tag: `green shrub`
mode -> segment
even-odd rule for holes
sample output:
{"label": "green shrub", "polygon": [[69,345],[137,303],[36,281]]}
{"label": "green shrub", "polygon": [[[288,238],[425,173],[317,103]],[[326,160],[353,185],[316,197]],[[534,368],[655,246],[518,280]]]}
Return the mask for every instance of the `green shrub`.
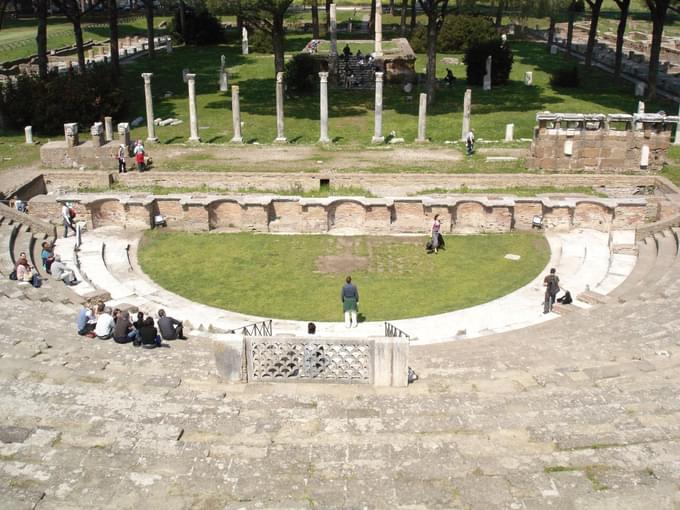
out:
{"label": "green shrub", "polygon": [[[219,19],[214,16],[204,9],[198,12],[191,8],[185,8],[185,13],[184,17],[186,25],[185,34],[182,34],[179,9],[176,11],[170,27],[170,31],[174,40],[188,44],[197,45],[209,45],[222,43],[225,39],[224,29]],[[186,36],[186,41],[183,37]]]}
{"label": "green shrub", "polygon": [[30,124],[36,132],[47,134],[63,134],[63,123],[76,122],[86,127],[109,116],[121,118],[124,114],[127,103],[122,90],[115,85],[108,65],[100,64],[88,68],[81,75],[71,71],[64,74],[52,72],[43,80],[36,76],[23,74],[18,77],[15,83],[8,82],[0,87],[0,111],[14,129],[20,129]]}
{"label": "green shrub", "polygon": [[572,67],[559,69],[553,72],[550,79],[550,85],[553,87],[561,87],[574,88],[579,86],[580,82],[579,72],[577,65]]}
{"label": "green shrub", "polygon": [[[437,39],[437,52],[451,52],[464,51],[471,45],[494,38],[497,34],[491,18],[481,16],[461,15],[449,15],[444,21]],[[412,49],[417,53],[425,53],[427,49],[427,25],[418,25],[409,39]]]}
{"label": "green shrub", "polygon": [[315,58],[308,54],[302,53],[296,55],[285,64],[285,69],[286,85],[288,90],[303,94],[309,93],[315,90],[319,68],[319,64]]}
{"label": "green shrub", "polygon": [[249,30],[249,51],[256,53],[273,54],[273,48],[272,35],[269,33],[262,30]]}
{"label": "green shrub", "polygon": [[486,61],[488,56],[492,56],[491,77],[491,81],[492,85],[502,85],[508,82],[514,58],[508,41],[503,44],[499,37],[485,42],[478,43],[468,48],[465,54],[464,61],[466,65],[467,83],[471,85],[482,85],[484,76],[486,72]]}

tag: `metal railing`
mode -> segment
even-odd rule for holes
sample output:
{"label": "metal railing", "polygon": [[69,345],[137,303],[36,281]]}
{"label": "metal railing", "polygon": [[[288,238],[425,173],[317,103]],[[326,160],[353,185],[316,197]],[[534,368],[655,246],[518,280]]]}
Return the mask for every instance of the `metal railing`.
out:
{"label": "metal railing", "polygon": [[389,322],[384,322],[385,330],[385,337],[402,337],[410,340],[411,336],[406,333]]}
{"label": "metal railing", "polygon": [[272,320],[267,320],[247,325],[233,330],[233,334],[242,334],[245,336],[272,336]]}

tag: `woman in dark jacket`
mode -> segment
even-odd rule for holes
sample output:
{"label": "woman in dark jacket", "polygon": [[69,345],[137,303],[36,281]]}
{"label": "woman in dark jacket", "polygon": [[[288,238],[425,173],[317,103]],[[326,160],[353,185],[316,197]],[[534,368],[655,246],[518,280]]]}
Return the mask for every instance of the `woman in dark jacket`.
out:
{"label": "woman in dark jacket", "polygon": [[125,311],[125,312],[120,313],[116,322],[113,333],[114,341],[121,344],[128,343],[134,340],[136,333],[129,317],[129,312]]}
{"label": "woman in dark jacket", "polygon": [[140,328],[139,333],[141,341],[142,347],[147,348],[153,348],[161,346],[161,340],[157,330],[154,326],[154,319],[148,315],[144,321],[144,325]]}

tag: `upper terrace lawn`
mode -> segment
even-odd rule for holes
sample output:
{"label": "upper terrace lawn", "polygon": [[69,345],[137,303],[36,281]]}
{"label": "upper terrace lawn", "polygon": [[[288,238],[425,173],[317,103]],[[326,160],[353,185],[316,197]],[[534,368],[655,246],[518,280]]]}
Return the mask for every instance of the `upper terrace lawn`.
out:
{"label": "upper terrace lawn", "polygon": [[[226,143],[232,138],[231,93],[218,93],[219,56],[226,54],[230,75],[230,85],[239,84],[244,141],[270,144],[276,135],[273,56],[254,54],[244,57],[236,46],[201,47],[179,47],[170,55],[161,52],[155,62],[143,58],[125,67],[124,85],[132,102],[129,119],[145,115],[142,72],[154,72],[153,85],[155,117],[178,117],[185,122],[179,126],[158,128],[157,134],[163,143],[185,142],[189,137],[187,88],[182,79],[182,68],[197,74],[198,109],[200,136],[205,143]],[[503,139],[506,124],[515,123],[515,137],[531,138],[536,111],[599,113],[635,111],[637,102],[632,93],[633,85],[597,70],[580,67],[583,78],[581,88],[555,90],[549,84],[549,73],[555,69],[576,64],[562,55],[550,56],[541,43],[513,43],[515,58],[510,84],[487,92],[473,86],[472,125],[479,139]],[[329,134],[335,143],[369,145],[373,132],[373,113],[374,93],[370,91],[329,88]],[[453,88],[440,88],[435,105],[428,110],[427,134],[435,144],[460,138],[464,89],[464,65],[447,65],[440,62],[444,57],[459,56],[439,54],[438,74],[442,79],[449,66],[460,79]],[[407,96],[399,85],[385,84],[383,133],[393,131],[410,142],[417,136],[418,90]],[[292,143],[315,143],[319,136],[319,92],[306,97],[290,97],[285,100],[285,134]],[[304,34],[290,34],[287,38],[288,57],[302,48],[308,39]],[[647,111],[673,111],[673,105],[661,102],[647,103]],[[534,71],[534,87],[523,85],[524,71]],[[133,130],[133,137],[144,138],[147,134],[144,126]],[[416,66],[419,72],[424,71],[425,57],[419,54]]]}

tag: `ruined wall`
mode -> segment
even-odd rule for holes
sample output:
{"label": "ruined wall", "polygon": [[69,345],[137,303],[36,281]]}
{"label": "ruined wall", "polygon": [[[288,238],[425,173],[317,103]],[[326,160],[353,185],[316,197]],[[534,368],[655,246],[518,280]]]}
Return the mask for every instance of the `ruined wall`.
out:
{"label": "ruined wall", "polygon": [[299,233],[396,234],[429,232],[434,215],[439,213],[443,232],[458,233],[498,232],[531,229],[534,216],[541,216],[546,229],[567,231],[573,228],[590,228],[602,231],[633,228],[645,222],[648,202],[643,198],[618,199],[576,198],[569,199],[533,198],[456,196],[439,199],[421,198],[388,199],[350,198],[309,199],[293,197],[243,197],[167,195],[139,197],[111,193],[84,195],[40,195],[29,201],[30,215],[57,225],[61,224],[61,204],[67,200],[74,204],[80,221],[87,221],[90,227],[116,225],[134,229],[144,229],[153,226],[153,215],[164,215],[168,228],[187,231],[242,231]]}
{"label": "ruined wall", "polygon": [[671,133],[674,126],[678,121],[678,117],[658,114],[643,114],[637,115],[613,114],[609,115],[555,114],[547,112],[537,114],[538,125],[535,129],[529,157],[526,162],[528,167],[560,172],[582,171],[604,173],[634,172],[639,173],[651,173],[660,171],[666,159],[666,153],[671,143]]}

